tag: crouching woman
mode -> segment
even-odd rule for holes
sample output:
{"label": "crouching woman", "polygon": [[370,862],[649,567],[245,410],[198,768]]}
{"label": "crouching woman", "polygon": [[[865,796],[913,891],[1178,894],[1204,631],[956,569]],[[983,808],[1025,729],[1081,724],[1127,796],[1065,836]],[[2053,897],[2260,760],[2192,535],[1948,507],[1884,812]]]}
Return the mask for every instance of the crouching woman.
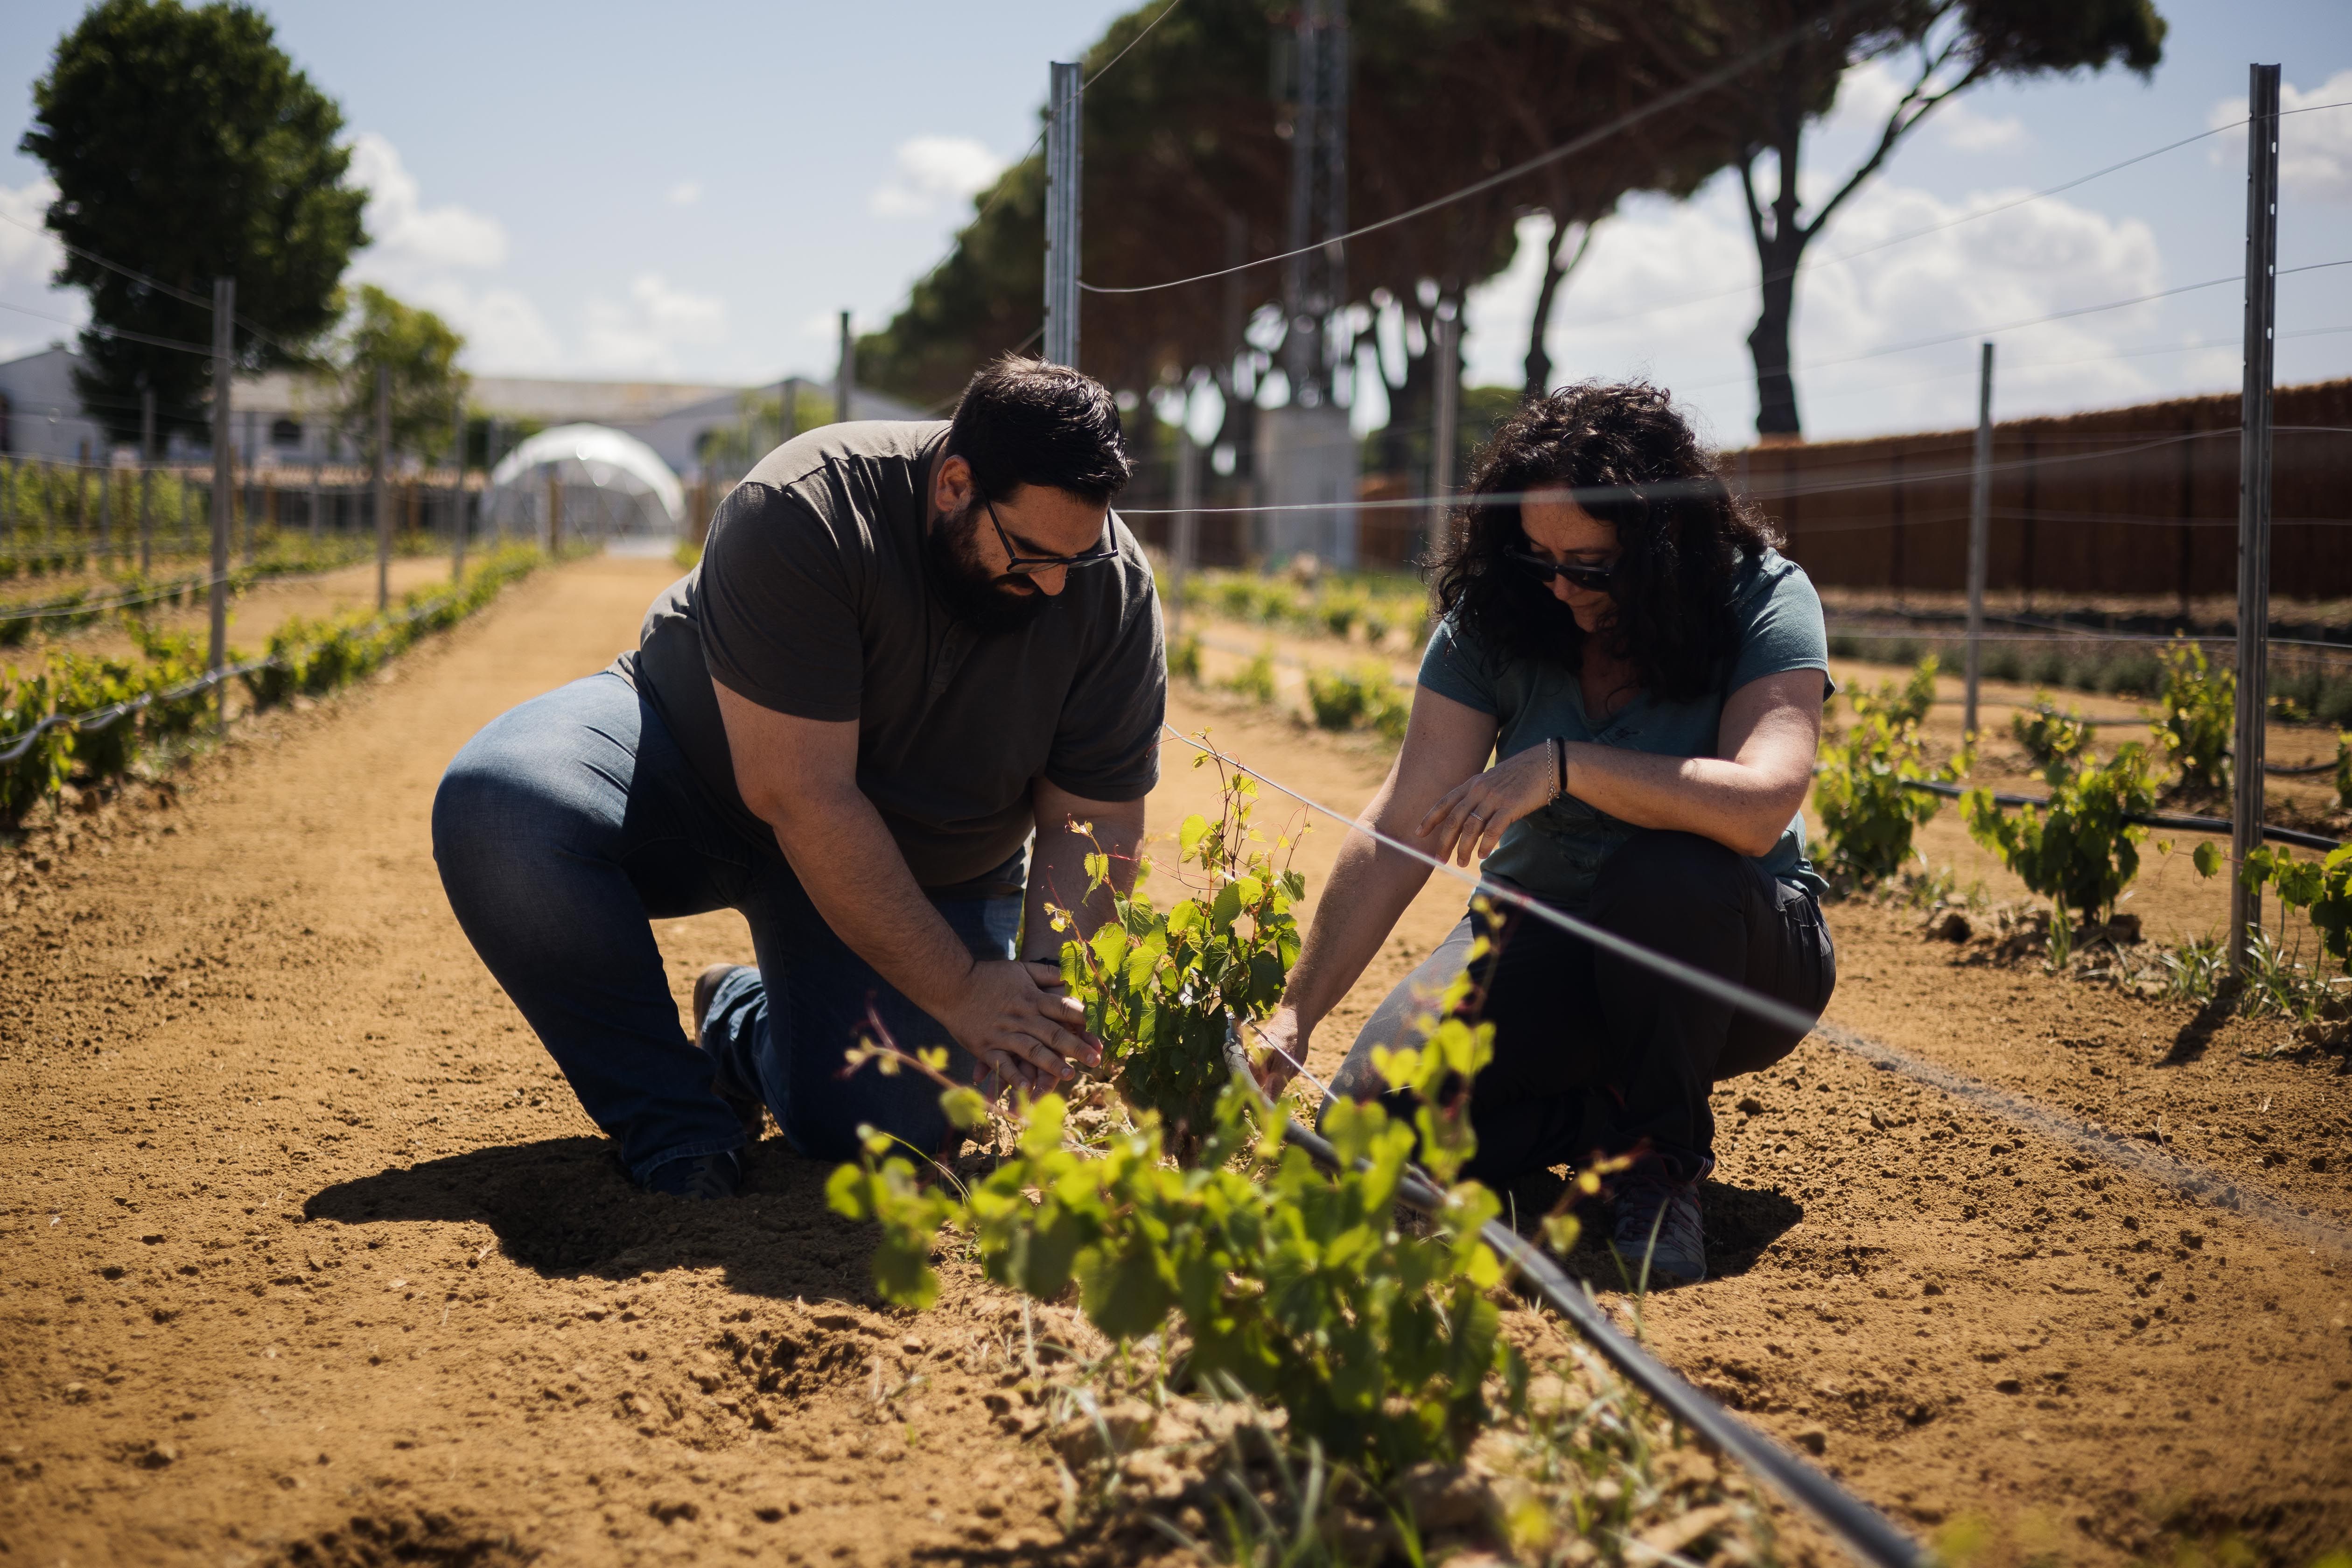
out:
{"label": "crouching woman", "polygon": [[[1731,494],[1666,395],[1643,384],[1584,384],[1528,403],[1502,426],[1475,464],[1464,526],[1440,548],[1433,587],[1442,619],[1426,647],[1403,746],[1365,819],[1381,835],[1465,865],[1481,856],[1488,880],[1817,1017],[1834,985],[1833,955],[1800,817],[1830,689],[1819,596],[1758,514]],[[1470,969],[1469,1011],[1495,1026],[1494,1058],[1470,1091],[1478,1152],[1468,1174],[1498,1187],[1534,1169],[1622,1154],[1633,1163],[1616,1182],[1615,1245],[1656,1282],[1703,1279],[1706,1267],[1697,1182],[1713,1167],[1712,1085],[1780,1061],[1801,1037],[1498,902],[1488,918],[1475,911],[1388,997],[1357,1037],[1332,1092],[1364,1099],[1381,1092],[1373,1050],[1422,1038],[1434,999]],[[1358,979],[1430,874],[1426,866],[1357,830],[1349,833],[1280,1007],[1267,1024],[1270,1081],[1306,1059],[1312,1031]],[[1483,931],[1493,942],[1473,966],[1473,940]]]}

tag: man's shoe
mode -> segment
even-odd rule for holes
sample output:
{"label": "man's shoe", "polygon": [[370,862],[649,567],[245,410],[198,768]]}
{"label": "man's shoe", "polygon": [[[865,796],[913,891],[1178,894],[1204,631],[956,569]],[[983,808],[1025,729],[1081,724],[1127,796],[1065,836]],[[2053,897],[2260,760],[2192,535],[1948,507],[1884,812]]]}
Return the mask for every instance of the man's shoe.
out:
{"label": "man's shoe", "polygon": [[733,1152],[723,1152],[671,1160],[656,1166],[643,1185],[650,1192],[697,1200],[731,1198],[739,1194],[741,1180],[740,1163]]}
{"label": "man's shoe", "polygon": [[[749,1139],[756,1142],[764,1131],[765,1108],[760,1098],[735,1086],[732,1080],[722,1073],[714,1073],[714,1088],[736,1115]],[[709,1053],[704,1038],[705,1025],[719,986],[740,966],[728,962],[709,965],[698,976],[691,998],[696,1043]]]}
{"label": "man's shoe", "polygon": [[1653,1174],[1630,1173],[1616,1182],[1612,1245],[1637,1287],[1662,1288],[1699,1282],[1706,1277],[1706,1252],[1697,1183],[1675,1181]]}

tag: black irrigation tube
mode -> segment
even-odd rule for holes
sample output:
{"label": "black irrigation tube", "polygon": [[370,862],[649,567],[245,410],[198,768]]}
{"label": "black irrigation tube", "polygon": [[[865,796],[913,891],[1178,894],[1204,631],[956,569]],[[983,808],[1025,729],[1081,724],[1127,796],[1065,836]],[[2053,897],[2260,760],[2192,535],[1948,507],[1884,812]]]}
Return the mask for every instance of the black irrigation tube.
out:
{"label": "black irrigation tube", "polygon": [[[1540,1249],[1499,1220],[1490,1220],[1478,1233],[1483,1239],[1616,1371],[1710,1446],[1741,1464],[1788,1502],[1810,1513],[1873,1568],[1924,1568],[1937,1559],[1869,1505],[1735,1415],[1687,1382],[1614,1324],[1596,1301]],[[1446,1196],[1418,1166],[1408,1166],[1400,1187],[1401,1201],[1425,1215],[1441,1215]],[[1286,1117],[1284,1138],[1329,1171],[1347,1168],[1332,1144],[1294,1117]],[[1261,1105],[1272,1106],[1247,1070],[1237,1070],[1237,1079],[1256,1090]],[[1228,1027],[1229,1053],[1238,1042]]]}
{"label": "black irrigation tube", "polygon": [[[2134,824],[2185,830],[2226,834],[2231,832],[2234,825],[2228,819],[2183,814],[2154,812],[2125,814],[2125,820]],[[2262,830],[2265,839],[2329,852],[2341,847],[2341,841],[2321,834],[2264,824]],[[1956,784],[1925,779],[1902,780],[1903,787],[1958,799],[1973,792]],[[2002,808],[2047,807],[2047,798],[2009,793],[1991,793],[1990,799]]]}
{"label": "black irrigation tube", "polygon": [[[1497,1219],[1485,1224],[1479,1235],[1613,1368],[1712,1447],[1737,1460],[1789,1502],[1811,1514],[1864,1561],[1879,1568],[1921,1568],[1935,1561],[1931,1553],[1821,1470],[1794,1456],[1698,1390],[1616,1327],[1598,1303],[1536,1246]],[[1399,1189],[1407,1205],[1433,1215],[1444,1208],[1444,1195],[1415,1169]],[[1338,1154],[1326,1141],[1293,1121],[1285,1135],[1326,1165],[1338,1166]]]}

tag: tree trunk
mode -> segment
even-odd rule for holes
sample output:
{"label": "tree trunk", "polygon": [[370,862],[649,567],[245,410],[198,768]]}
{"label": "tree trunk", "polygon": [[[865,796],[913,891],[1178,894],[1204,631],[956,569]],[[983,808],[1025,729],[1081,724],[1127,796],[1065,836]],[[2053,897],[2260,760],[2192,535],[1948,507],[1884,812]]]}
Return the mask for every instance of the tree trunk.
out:
{"label": "tree trunk", "polygon": [[1525,364],[1523,400],[1531,402],[1550,391],[1551,362],[1546,345],[1549,320],[1562,282],[1578,268],[1590,247],[1593,225],[1584,225],[1573,255],[1563,256],[1561,243],[1563,226],[1557,218],[1547,246],[1545,269],[1534,311]]}
{"label": "tree trunk", "polygon": [[1765,440],[1797,438],[1801,431],[1790,366],[1790,351],[1796,263],[1801,252],[1801,239],[1790,244],[1776,235],[1759,246],[1762,279],[1760,316],[1748,338],[1756,374],[1759,405],[1756,429]]}

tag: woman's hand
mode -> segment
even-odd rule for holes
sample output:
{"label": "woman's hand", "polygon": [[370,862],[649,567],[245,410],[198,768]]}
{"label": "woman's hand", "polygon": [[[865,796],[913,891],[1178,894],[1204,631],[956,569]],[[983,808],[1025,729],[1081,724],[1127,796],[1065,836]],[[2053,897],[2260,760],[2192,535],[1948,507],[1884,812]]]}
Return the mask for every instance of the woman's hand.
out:
{"label": "woman's hand", "polygon": [[1309,1045],[1310,1026],[1302,1024],[1295,1009],[1286,1002],[1262,1023],[1243,1026],[1243,1040],[1257,1083],[1269,1099],[1278,1099],[1297,1069],[1295,1064],[1304,1062]]}
{"label": "woman's hand", "polygon": [[1420,824],[1418,835],[1434,856],[1465,866],[1493,852],[1507,827],[1550,802],[1558,777],[1553,742],[1528,748],[1456,786],[1440,799]]}

